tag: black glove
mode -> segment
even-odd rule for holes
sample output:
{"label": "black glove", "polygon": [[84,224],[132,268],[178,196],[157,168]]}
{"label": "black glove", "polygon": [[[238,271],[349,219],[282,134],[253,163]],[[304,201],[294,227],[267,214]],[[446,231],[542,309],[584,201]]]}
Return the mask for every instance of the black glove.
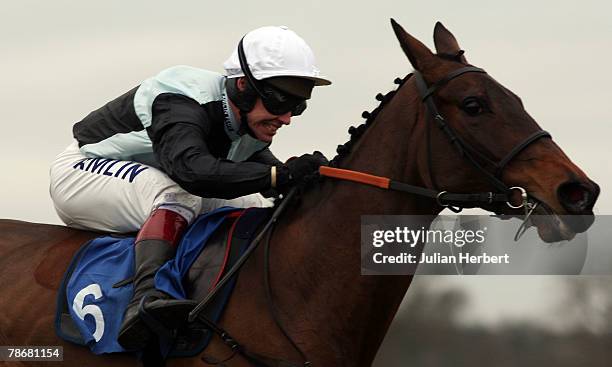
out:
{"label": "black glove", "polygon": [[305,154],[297,158],[293,158],[287,161],[285,165],[281,166],[277,166],[277,180],[276,185],[279,191],[285,191],[290,187],[296,185],[305,185],[317,178],[319,167],[323,165],[327,166],[329,162],[325,156],[320,151],[316,151],[312,154]]}

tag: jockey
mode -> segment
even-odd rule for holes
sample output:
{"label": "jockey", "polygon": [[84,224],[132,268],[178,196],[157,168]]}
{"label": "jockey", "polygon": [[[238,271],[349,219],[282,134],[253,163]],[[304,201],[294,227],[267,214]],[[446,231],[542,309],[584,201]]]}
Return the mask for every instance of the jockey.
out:
{"label": "jockey", "polygon": [[134,294],[125,313],[118,340],[125,349],[134,350],[144,347],[152,334],[138,315],[140,301],[147,295],[143,308],[156,313],[168,325],[184,320],[185,315],[194,305],[193,301],[175,300],[154,288],[154,276],[159,267],[174,256],[181,235],[197,215],[225,205],[238,207],[270,206],[271,202],[258,193],[273,190],[282,192],[293,185],[300,184],[328,161],[318,152],[303,155],[284,164],[271,153],[269,147],[278,129],[290,123],[292,118],[304,112],[313,87],[332,83],[319,76],[312,50],[297,34],[285,27],[263,27],[247,33],[224,65],[226,75],[186,66],[170,67],[91,113],[73,127],[74,142],[52,163],[50,192],[58,215],[69,227],[117,233],[136,232]]}

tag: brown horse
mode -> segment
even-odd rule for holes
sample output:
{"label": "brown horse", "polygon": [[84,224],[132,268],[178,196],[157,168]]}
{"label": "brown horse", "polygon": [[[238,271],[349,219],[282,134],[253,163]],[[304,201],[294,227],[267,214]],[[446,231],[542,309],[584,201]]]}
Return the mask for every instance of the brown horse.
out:
{"label": "brown horse", "polygon": [[[370,366],[389,326],[412,280],[411,276],[360,276],[360,216],[364,214],[426,214],[434,218],[442,209],[434,199],[384,190],[351,182],[326,179],[304,193],[298,203],[289,209],[279,222],[271,241],[270,272],[274,301],[288,333],[314,366]],[[78,245],[95,234],[55,226],[0,220],[0,290],[0,336],[2,345],[64,345],[64,365],[115,366],[138,365],[132,356],[94,356],[85,348],[73,346],[58,339],[53,330],[56,290],[62,273]],[[340,167],[369,173],[428,188],[440,187],[456,194],[492,190],[492,186],[479,170],[460,156],[442,131],[431,127],[431,117],[419,95],[413,77],[405,80],[397,91],[382,98],[381,105],[362,127],[353,130],[351,141],[334,161]],[[458,76],[439,88],[433,96],[438,109],[461,139],[492,160],[499,161],[528,136],[541,129],[524,109],[520,99],[485,73],[475,72]],[[536,210],[550,216],[573,214],[591,216],[599,189],[562,151],[550,138],[533,141],[510,160],[499,178],[508,186],[520,186],[541,203]],[[276,326],[267,308],[262,283],[263,252],[260,247],[245,264],[220,325],[251,351],[300,364],[303,360]],[[401,46],[414,68],[420,72],[429,86],[468,64],[454,36],[438,22],[434,32],[436,55],[392,21]],[[571,237],[587,229],[591,221],[569,222],[550,220],[537,223],[540,236],[548,241]],[[216,337],[205,352],[220,359],[231,354],[228,348]],[[200,357],[168,360],[169,366],[204,366]],[[491,211],[519,214],[501,202],[482,206]],[[240,355],[227,362],[226,366],[250,366]]]}

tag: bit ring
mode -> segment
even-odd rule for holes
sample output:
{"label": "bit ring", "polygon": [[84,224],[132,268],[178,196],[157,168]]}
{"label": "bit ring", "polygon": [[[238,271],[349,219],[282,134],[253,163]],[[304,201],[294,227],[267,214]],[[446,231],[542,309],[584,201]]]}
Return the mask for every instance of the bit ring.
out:
{"label": "bit ring", "polygon": [[447,193],[447,191],[442,191],[438,193],[436,197],[436,200],[439,206],[440,205],[442,207],[447,207],[450,205],[448,204],[443,204],[441,201],[441,196]]}
{"label": "bit ring", "polygon": [[519,190],[520,191],[522,200],[520,205],[514,205],[510,202],[510,198],[506,203],[510,208],[514,209],[518,209],[522,208],[526,205],[527,201],[527,193],[525,189],[521,187],[517,186],[516,186],[509,188],[509,191],[515,190]]}

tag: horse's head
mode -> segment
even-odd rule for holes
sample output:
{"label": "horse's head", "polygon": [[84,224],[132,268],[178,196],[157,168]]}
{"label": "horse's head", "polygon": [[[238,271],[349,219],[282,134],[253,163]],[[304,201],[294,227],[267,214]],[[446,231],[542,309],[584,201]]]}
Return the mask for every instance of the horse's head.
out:
{"label": "horse's head", "polygon": [[[588,178],[546,134],[536,135],[542,129],[525,110],[519,97],[503,86],[487,74],[475,68],[465,69],[469,66],[455,38],[441,23],[437,23],[434,32],[434,37],[437,54],[432,53],[426,46],[404,31],[402,27],[392,20],[392,25],[403,50],[431,93],[430,99],[452,131],[459,139],[476,163],[462,156],[447,132],[440,128],[430,109],[423,104],[422,110],[426,123],[421,124],[421,128],[429,130],[429,143],[423,142],[420,166],[428,169],[422,180],[433,188],[455,192],[500,191],[493,180],[498,180],[507,187],[520,187],[525,189],[531,200],[538,205],[534,213],[539,215],[533,219],[541,238],[549,242],[573,238],[575,234],[585,231],[593,222],[593,207],[599,193],[599,186]],[[524,213],[523,209],[511,209],[502,202],[482,205],[484,209],[498,213],[517,215]],[[515,203],[519,201],[520,189],[510,191]],[[456,75],[457,71],[463,68],[468,71]],[[429,91],[421,88],[421,97]]]}

